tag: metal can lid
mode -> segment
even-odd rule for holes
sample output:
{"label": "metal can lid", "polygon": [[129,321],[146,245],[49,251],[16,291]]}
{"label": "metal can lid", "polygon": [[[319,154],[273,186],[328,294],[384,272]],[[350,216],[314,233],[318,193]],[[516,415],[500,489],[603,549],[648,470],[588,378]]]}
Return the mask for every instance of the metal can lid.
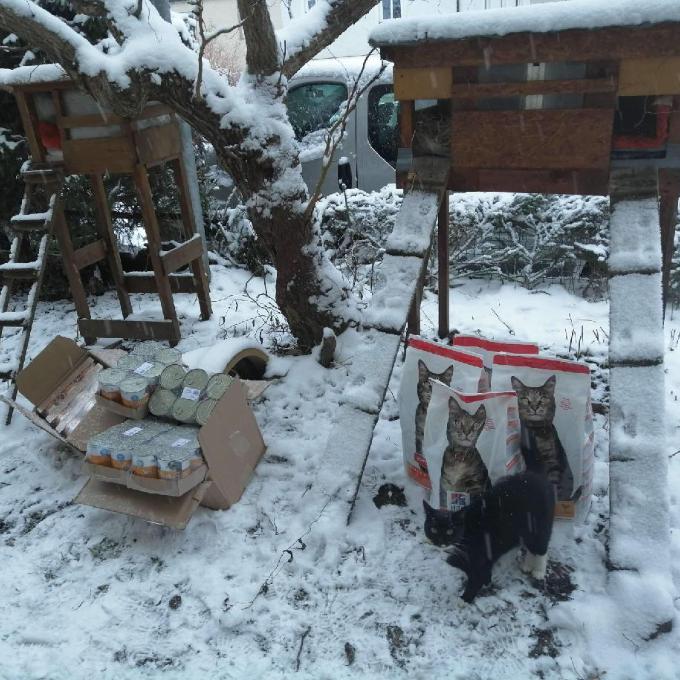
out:
{"label": "metal can lid", "polygon": [[188,387],[193,389],[204,390],[208,384],[209,378],[207,372],[199,368],[192,369],[187,372],[182,383],[183,387]]}
{"label": "metal can lid", "polygon": [[132,350],[132,354],[144,357],[153,357],[156,353],[165,348],[163,343],[156,341],[148,341],[136,344]]}
{"label": "metal can lid", "polygon": [[154,360],[165,365],[181,363],[182,357],[182,353],[178,350],[174,348],[167,348],[167,347],[159,350],[154,356]]}
{"label": "metal can lid", "polygon": [[126,378],[128,374],[127,371],[116,368],[108,368],[101,371],[98,376],[99,384],[103,384],[111,386],[118,386],[122,380]]}
{"label": "metal can lid", "polygon": [[175,394],[169,390],[161,388],[155,390],[149,402],[149,411],[156,416],[169,416],[171,413],[173,405],[177,398]]}
{"label": "metal can lid", "polygon": [[187,372],[185,368],[178,364],[170,364],[165,367],[160,376],[160,386],[165,389],[172,390],[178,389],[182,384]]}
{"label": "metal can lid", "polygon": [[218,400],[222,397],[234,380],[232,376],[223,373],[219,373],[210,377],[206,389],[206,395],[211,399]]}
{"label": "metal can lid", "polygon": [[172,417],[181,422],[187,423],[194,422],[197,405],[198,402],[188,399],[178,398],[174,403],[172,407]]}
{"label": "metal can lid", "polygon": [[197,423],[201,425],[205,425],[209,418],[217,403],[216,399],[204,399],[199,402],[196,410],[196,414],[195,418]]}
{"label": "metal can lid", "polygon": [[140,364],[144,362],[144,358],[140,356],[132,354],[128,354],[121,357],[116,364],[116,368],[128,370],[133,370],[137,368]]}
{"label": "metal can lid", "polygon": [[140,376],[132,376],[127,378],[120,383],[120,390],[128,393],[145,392],[148,384],[148,381],[144,378]]}

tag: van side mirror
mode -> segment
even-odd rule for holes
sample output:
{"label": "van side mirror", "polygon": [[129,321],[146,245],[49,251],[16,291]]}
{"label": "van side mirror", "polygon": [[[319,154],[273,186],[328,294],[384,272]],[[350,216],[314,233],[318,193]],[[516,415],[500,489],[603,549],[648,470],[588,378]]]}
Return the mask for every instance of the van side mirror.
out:
{"label": "van side mirror", "polygon": [[346,157],[341,157],[338,162],[338,184],[341,191],[353,188],[353,175],[351,165],[349,159]]}

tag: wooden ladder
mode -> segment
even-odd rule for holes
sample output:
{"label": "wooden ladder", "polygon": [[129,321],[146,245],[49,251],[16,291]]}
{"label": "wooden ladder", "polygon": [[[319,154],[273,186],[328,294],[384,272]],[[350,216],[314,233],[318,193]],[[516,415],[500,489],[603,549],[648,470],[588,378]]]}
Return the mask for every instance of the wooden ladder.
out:
{"label": "wooden ladder", "polygon": [[[15,401],[17,393],[16,376],[22,369],[25,361],[39,296],[46,267],[48,246],[52,235],[55,218],[62,210],[60,191],[64,179],[56,169],[35,167],[27,163],[21,170],[25,186],[20,212],[11,219],[10,226],[14,233],[8,261],[0,266],[0,275],[2,279],[2,288],[0,294],[0,338],[6,326],[21,328],[18,349],[14,358],[0,364],[0,379],[11,381],[11,399]],[[9,310],[17,281],[29,281],[31,285],[24,308]],[[10,405],[7,414],[5,424],[11,423],[13,409]],[[37,248],[30,239],[41,234]]]}

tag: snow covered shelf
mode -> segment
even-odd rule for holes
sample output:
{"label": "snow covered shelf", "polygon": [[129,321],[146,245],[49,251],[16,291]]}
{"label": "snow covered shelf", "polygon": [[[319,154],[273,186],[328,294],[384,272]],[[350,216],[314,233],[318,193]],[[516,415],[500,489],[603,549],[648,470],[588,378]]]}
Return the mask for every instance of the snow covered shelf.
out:
{"label": "snow covered shelf", "polygon": [[395,95],[401,105],[401,147],[411,148],[415,156],[434,153],[451,158],[450,190],[458,191],[504,191],[583,194],[608,194],[611,160],[671,159],[669,144],[679,141],[680,122],[676,95],[680,95],[680,7],[675,0],[630,1],[571,0],[563,2],[461,14],[384,22],[371,34],[371,44],[380,48],[382,57],[394,62]]}

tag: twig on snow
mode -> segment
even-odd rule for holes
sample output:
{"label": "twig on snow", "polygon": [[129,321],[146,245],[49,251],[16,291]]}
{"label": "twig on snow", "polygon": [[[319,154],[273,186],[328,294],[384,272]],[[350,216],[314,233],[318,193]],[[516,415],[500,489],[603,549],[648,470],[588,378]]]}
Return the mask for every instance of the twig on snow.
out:
{"label": "twig on snow", "polygon": [[495,309],[491,308],[492,313],[496,316],[499,321],[507,328],[510,334],[510,335],[514,336],[515,332],[510,325],[505,322],[498,314],[495,310]]}
{"label": "twig on snow", "polygon": [[311,627],[309,625],[302,633],[296,659],[295,667],[295,671],[298,672],[300,668],[300,659],[305,639],[311,631]]}

